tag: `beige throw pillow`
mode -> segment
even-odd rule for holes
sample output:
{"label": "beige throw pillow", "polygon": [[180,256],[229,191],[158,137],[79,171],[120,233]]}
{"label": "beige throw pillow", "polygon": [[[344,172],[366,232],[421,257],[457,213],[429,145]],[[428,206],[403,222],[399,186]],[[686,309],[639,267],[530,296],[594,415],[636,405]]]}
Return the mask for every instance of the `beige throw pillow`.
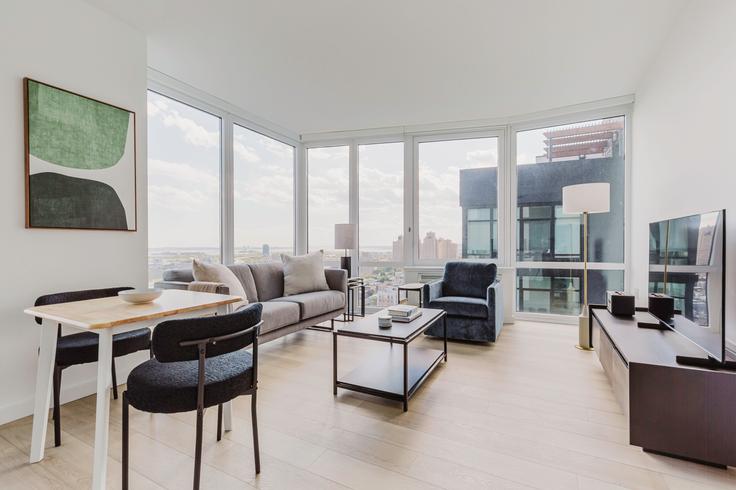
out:
{"label": "beige throw pillow", "polygon": [[310,292],[328,290],[329,288],[325,277],[323,261],[323,253],[321,250],[301,256],[290,256],[282,254],[281,257],[283,263],[284,279],[284,296]]}
{"label": "beige throw pillow", "polygon": [[224,265],[220,264],[207,263],[194,259],[192,266],[193,274],[195,281],[200,281],[218,283],[222,283],[228,287],[230,295],[239,296],[245,300],[241,302],[233,303],[232,308],[233,311],[239,307],[248,304],[248,299],[242,284],[231,270]]}

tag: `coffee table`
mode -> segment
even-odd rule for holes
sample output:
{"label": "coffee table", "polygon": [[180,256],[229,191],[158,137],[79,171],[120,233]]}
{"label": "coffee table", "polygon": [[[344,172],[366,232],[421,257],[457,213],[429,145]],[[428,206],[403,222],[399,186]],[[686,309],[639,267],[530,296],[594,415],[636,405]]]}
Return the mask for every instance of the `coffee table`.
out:
{"label": "coffee table", "polygon": [[[378,316],[385,313],[380,312],[337,327],[333,332],[333,394],[337,396],[337,389],[341,388],[403,402],[403,410],[407,412],[409,400],[442,360],[447,361],[447,335],[446,314],[444,310],[423,308],[421,316],[409,323],[393,322],[392,328],[384,329],[378,328]],[[377,355],[367,359],[358,367],[338,380],[338,340],[340,336],[389,343],[389,346]],[[435,323],[440,321],[444,323],[444,345],[442,350],[422,347],[409,348],[409,344]]]}

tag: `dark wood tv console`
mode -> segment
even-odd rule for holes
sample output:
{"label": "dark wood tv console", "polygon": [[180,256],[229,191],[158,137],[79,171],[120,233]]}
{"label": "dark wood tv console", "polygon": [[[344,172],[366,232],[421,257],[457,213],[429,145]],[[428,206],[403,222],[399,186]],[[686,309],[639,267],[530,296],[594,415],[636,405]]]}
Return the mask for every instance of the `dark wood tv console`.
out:
{"label": "dark wood tv console", "polygon": [[593,346],[614,390],[615,395],[629,419],[630,444],[642,447],[646,451],[652,452],[717,466],[736,466],[736,372],[711,370],[677,364],[676,355],[705,357],[705,353],[693,343],[673,331],[639,328],[636,323],[655,321],[653,316],[646,311],[637,311],[635,317],[619,317],[611,315],[604,306],[591,306],[591,337]]}

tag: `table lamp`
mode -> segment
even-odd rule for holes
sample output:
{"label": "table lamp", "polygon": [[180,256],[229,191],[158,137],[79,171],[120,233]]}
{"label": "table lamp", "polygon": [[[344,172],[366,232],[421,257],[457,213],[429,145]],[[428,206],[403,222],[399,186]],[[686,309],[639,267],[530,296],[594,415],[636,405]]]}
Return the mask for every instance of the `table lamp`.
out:
{"label": "table lamp", "polygon": [[351,258],[348,254],[348,249],[354,249],[356,244],[356,224],[335,224],[335,249],[343,249],[345,253],[341,260],[340,267],[347,271],[348,277],[349,279],[351,276]]}
{"label": "table lamp", "polygon": [[579,319],[579,341],[577,347],[583,350],[591,350],[589,320],[588,297],[588,215],[592,213],[604,213],[610,211],[610,183],[600,182],[602,183],[587,183],[562,187],[563,212],[567,214],[583,214],[583,246],[584,268],[583,282],[584,292],[584,302]]}

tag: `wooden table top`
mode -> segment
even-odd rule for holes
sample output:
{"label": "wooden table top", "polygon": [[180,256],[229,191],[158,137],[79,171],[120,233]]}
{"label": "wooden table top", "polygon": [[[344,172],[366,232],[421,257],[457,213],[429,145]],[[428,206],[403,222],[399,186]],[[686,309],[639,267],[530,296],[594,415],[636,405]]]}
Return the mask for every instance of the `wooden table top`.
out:
{"label": "wooden table top", "polygon": [[111,297],[41,306],[28,308],[24,310],[26,314],[64,324],[90,330],[108,328],[130,323],[159,319],[183,313],[221,306],[237,302],[242,300],[240,296],[225,295],[193,291],[168,289],[163,291],[162,295],[154,301],[150,303],[136,305],[128,303],[116,296]]}

